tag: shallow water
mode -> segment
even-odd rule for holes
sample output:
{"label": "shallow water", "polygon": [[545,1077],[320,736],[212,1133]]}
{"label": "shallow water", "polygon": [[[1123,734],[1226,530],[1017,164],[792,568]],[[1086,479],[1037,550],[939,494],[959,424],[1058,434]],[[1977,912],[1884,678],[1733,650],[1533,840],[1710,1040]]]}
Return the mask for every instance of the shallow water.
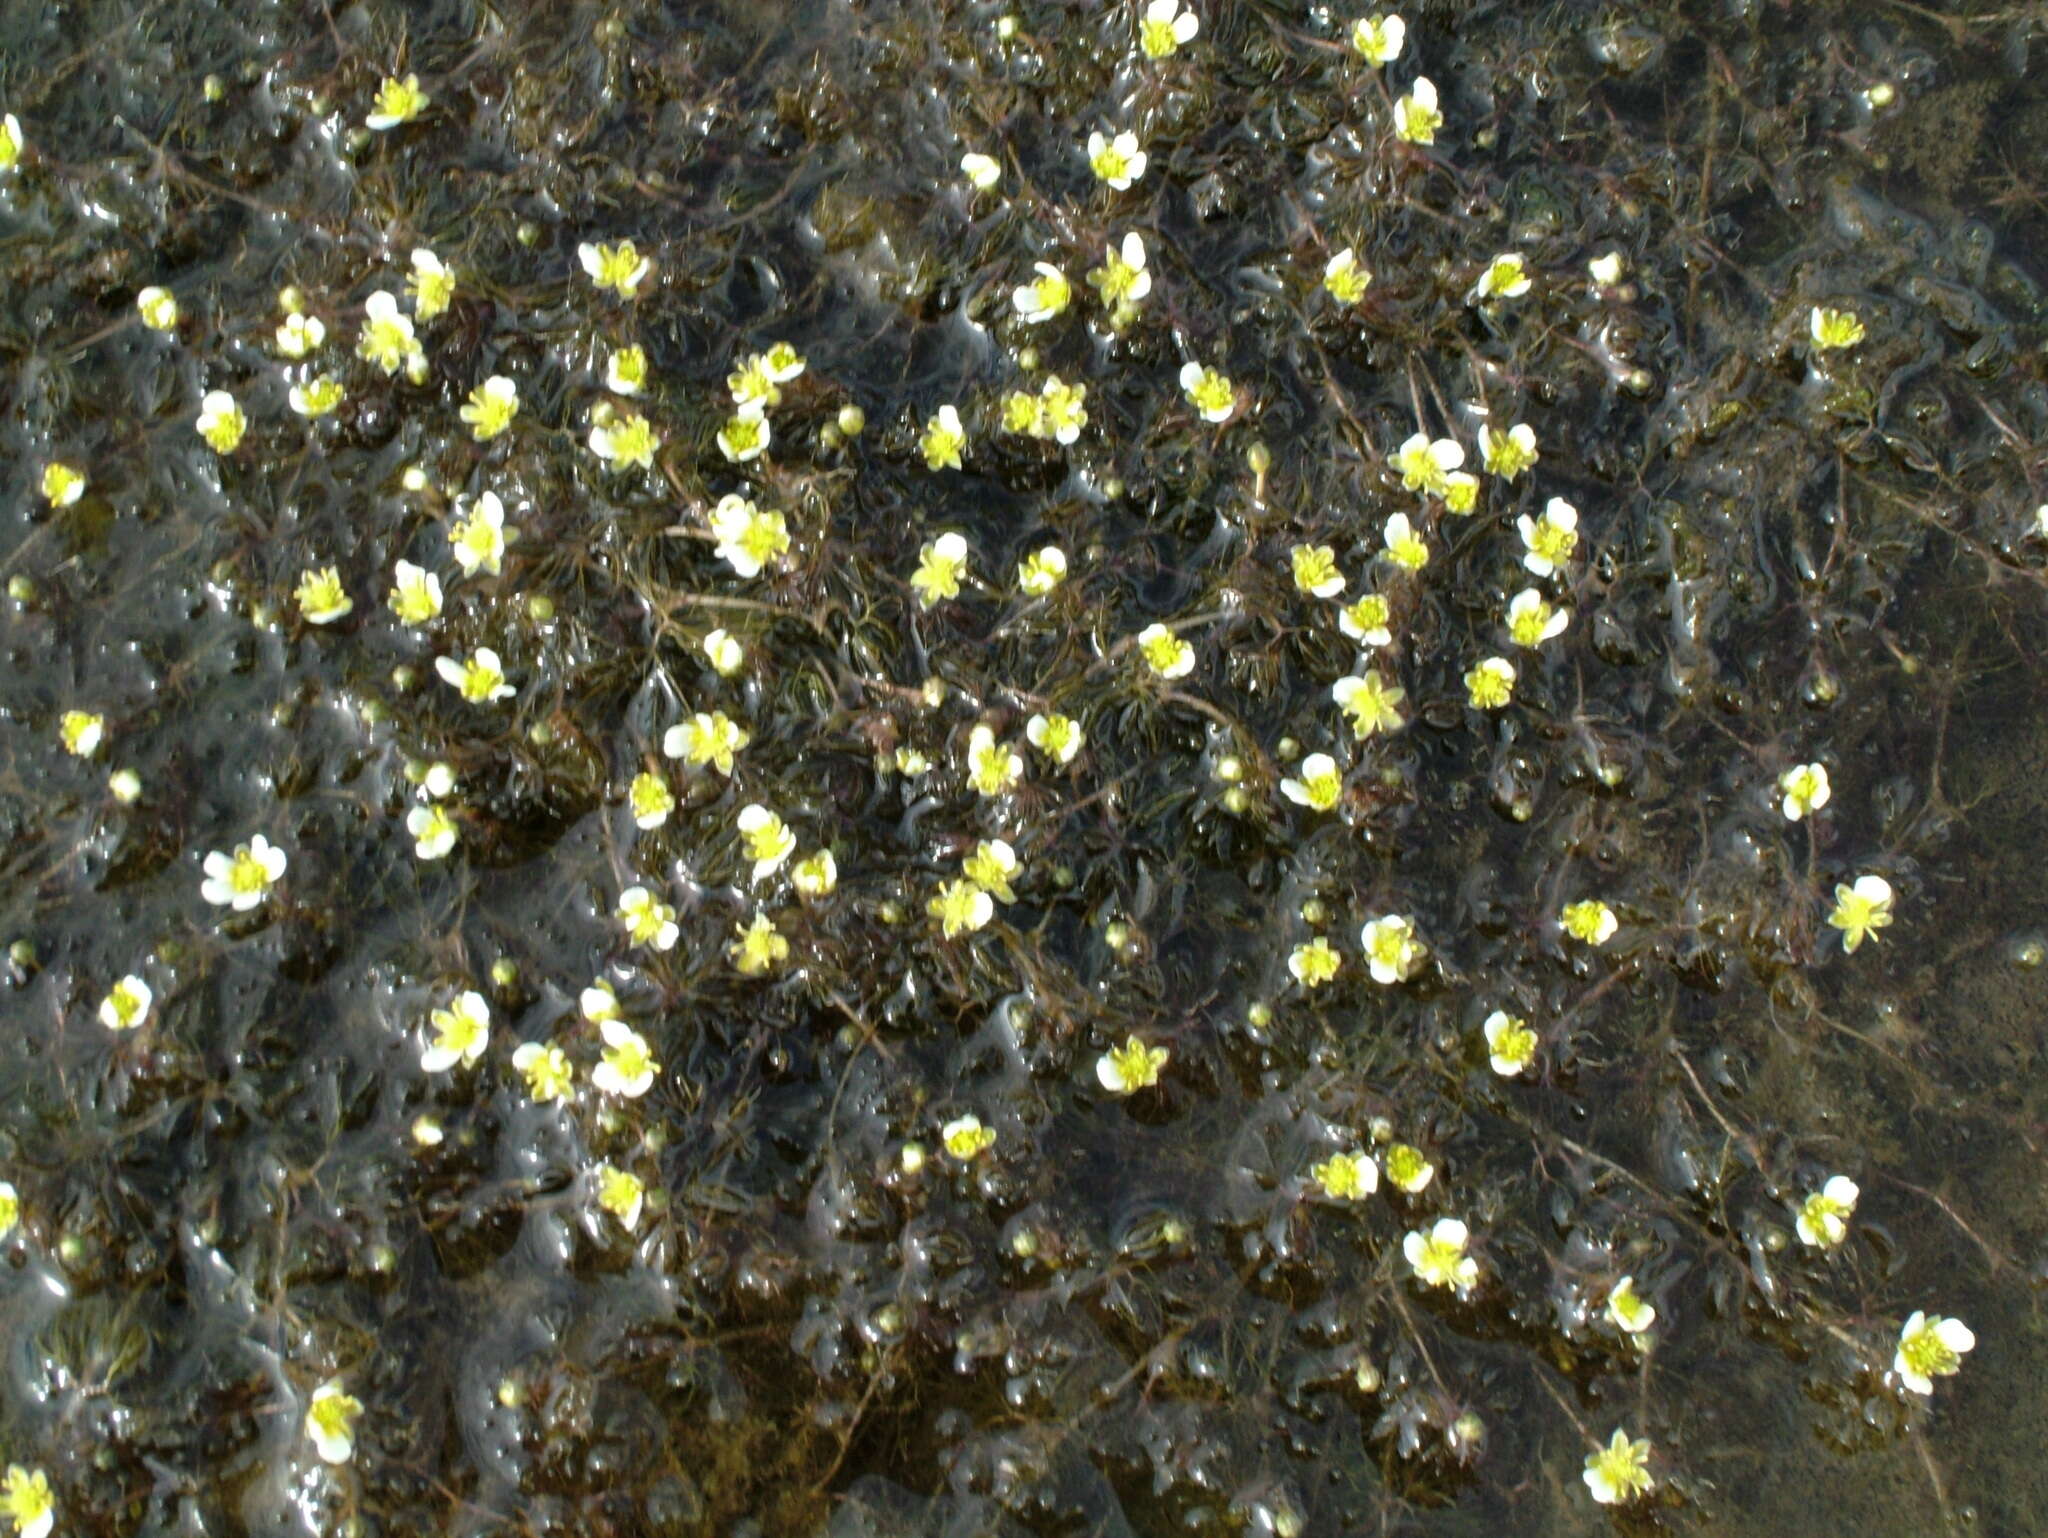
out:
{"label": "shallow water", "polygon": [[[2043,1416],[2042,737],[2048,202],[2036,19],[1969,7],[1424,5],[1383,72],[1350,47],[1351,13],[1213,2],[1176,53],[1146,58],[1131,4],[116,5],[0,6],[0,98],[27,147],[0,179],[1,567],[0,992],[0,1169],[20,1207],[0,1246],[0,1461],[48,1474],[58,1534],[1987,1533],[2048,1531],[2036,1454]],[[419,247],[455,270],[453,302],[416,326],[424,377],[386,376],[355,350],[372,292],[399,296]],[[800,353],[756,460],[721,451],[733,372],[778,341]],[[583,993],[603,978],[660,1065],[644,1096],[607,1094]],[[1923,1397],[1891,1371],[1902,1323],[1919,1310],[1967,1320],[1979,1344]],[[927,906],[997,837],[1020,866],[984,928],[951,936]],[[1395,452],[1416,431],[1456,441],[1481,485],[1469,515],[1402,483]],[[246,913],[205,900],[203,861],[261,835],[286,851],[285,875]],[[1341,1202],[1315,1168],[1405,1143],[1430,1161],[1428,1185]],[[785,515],[788,551],[744,576],[709,530],[729,492]],[[1402,1240],[1448,1216],[1468,1224],[1478,1278],[1463,1297],[1416,1277]],[[1646,1494],[1598,1507],[1580,1474],[1617,1427],[1652,1444]],[[1004,431],[1005,396],[1086,383],[1075,442]],[[430,1015],[475,990],[491,1019],[476,1063],[429,1072]],[[663,751],[671,726],[715,709],[751,733],[728,775]],[[1359,740],[1329,691],[1372,667],[1403,690],[1400,728]],[[462,572],[448,529],[490,491],[515,532],[496,571]],[[1151,289],[1119,329],[1085,275],[1138,231]],[[588,445],[608,398],[660,435],[649,468],[612,469]],[[1516,519],[1574,504],[1579,543],[1554,576],[1529,571]],[[1837,1173],[1861,1187],[1839,1248],[1795,1237],[1799,1203]],[[1427,945],[1398,982],[1371,980],[1361,927],[1394,913]],[[305,1421],[329,1380],[360,1401],[351,1457],[325,1462]],[[1835,887],[1878,873],[1893,921],[1845,953]],[[788,821],[795,857],[755,882],[737,821],[756,802]],[[652,265],[630,298],[594,286],[578,246],[631,239]],[[566,1101],[537,1103],[512,1055],[523,1042],[560,1044],[576,1074]],[[945,530],[972,552],[958,593],[926,607],[910,579]],[[1127,190],[1097,182],[1084,141],[1131,128],[1150,160]],[[1527,422],[1541,454],[1517,479],[1484,472],[1477,429]],[[1097,1063],[1131,1036],[1168,1054],[1156,1085],[1112,1095]],[[422,860],[406,823],[442,763],[455,848]],[[633,943],[614,910],[636,884],[675,908],[672,949]],[[438,575],[443,612],[411,627],[385,601],[400,559]],[[478,443],[457,410],[494,374],[518,387],[510,430]],[[435,673],[490,647],[513,695],[471,704]],[[1442,100],[1434,145],[1397,140],[1393,104],[1424,74]],[[1044,260],[1072,282],[1064,314],[1028,325],[1011,297]],[[1537,1033],[1525,1073],[1492,1072],[1483,1024],[1498,1009]],[[977,724],[1023,760],[1017,785],[985,796],[969,774]],[[1504,616],[1525,587],[1570,614],[1561,635],[1519,647]],[[386,76],[417,74],[426,109],[388,132],[362,126]],[[1337,760],[1342,799],[1318,812],[1281,790],[1315,752]],[[231,391],[249,427],[225,454],[193,430],[206,392]],[[1178,376],[1192,359],[1236,386],[1227,421],[1204,422]],[[279,356],[282,288],[328,332],[308,362]],[[930,469],[920,441],[944,403],[967,431],[961,468]],[[1063,713],[1087,734],[1071,765],[1026,743],[1029,718]],[[757,977],[729,949],[759,912],[790,949]],[[1162,679],[1137,640],[1156,621],[1193,646],[1192,671]],[[332,564],[353,608],[314,624],[294,589]],[[1474,707],[1466,672],[1496,654],[1517,668],[1511,702]],[[1472,288],[1499,252],[1525,257],[1530,291],[1479,302]],[[1788,821],[1779,776],[1820,762],[1827,804]],[[129,975],[153,995],[136,1029],[108,1030],[100,1002]],[[1367,591],[1388,598],[1386,641],[1354,640],[1337,613]],[[1563,932],[1563,906],[1597,897],[1619,922],[1597,946]],[[1329,545],[1342,596],[1300,590],[1294,547]],[[1056,544],[1069,564],[1049,596],[1020,593],[1017,563]],[[600,1204],[600,1164],[644,1182],[632,1228]],[[675,800],[661,827],[636,828],[630,786],[651,772]],[[1632,1337],[1606,1311],[1625,1274],[1658,1318]],[[1373,275],[1351,304],[1321,281],[1346,245]],[[1861,319],[1853,347],[1812,345],[1818,305]],[[1288,962],[1319,934],[1339,971],[1310,990]],[[1398,512],[1430,548],[1412,573],[1384,554]],[[607,358],[640,346],[643,394],[610,396]],[[311,421],[289,399],[316,372],[346,399]],[[796,862],[830,848],[836,888],[800,894]],[[103,718],[92,754],[66,752],[65,712]],[[965,1159],[943,1137],[970,1113],[995,1139]],[[145,285],[176,296],[172,330],[142,324]],[[53,461],[87,477],[68,507],[43,494]],[[702,644],[719,627],[746,651],[723,677]],[[1001,162],[986,192],[961,174],[969,150]]]}

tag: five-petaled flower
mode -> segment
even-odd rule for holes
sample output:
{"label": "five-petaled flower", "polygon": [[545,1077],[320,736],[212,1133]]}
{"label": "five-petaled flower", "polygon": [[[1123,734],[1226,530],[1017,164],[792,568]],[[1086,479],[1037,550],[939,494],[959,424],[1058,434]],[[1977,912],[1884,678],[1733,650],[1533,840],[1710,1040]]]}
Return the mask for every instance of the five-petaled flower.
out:
{"label": "five-petaled flower", "polygon": [[1390,605],[1383,595],[1368,592],[1339,610],[1339,627],[1346,636],[1369,648],[1386,647],[1392,642]]}
{"label": "five-petaled flower", "polygon": [[430,1073],[445,1072],[457,1066],[475,1066],[488,1047],[490,1024],[489,1004],[481,994],[473,990],[464,990],[456,995],[447,1006],[432,1010],[428,1018],[433,1035],[421,1052],[421,1070]]}
{"label": "five-petaled flower", "polygon": [[420,88],[417,74],[409,74],[402,79],[388,76],[382,81],[374,98],[373,109],[365,118],[365,127],[375,131],[388,131],[416,118],[430,103],[430,97]]}
{"label": "five-petaled flower", "polygon": [[1319,936],[1292,949],[1288,959],[1288,971],[1304,989],[1313,991],[1334,979],[1340,969],[1341,955],[1326,938]]}
{"label": "five-petaled flower", "polygon": [[1413,920],[1401,914],[1381,916],[1367,922],[1361,929],[1361,943],[1373,980],[1383,985],[1391,985],[1407,981],[1414,975],[1428,955],[1427,947],[1416,934]]}
{"label": "five-petaled flower", "polygon": [[1025,767],[1023,756],[996,739],[993,729],[985,723],[977,723],[970,732],[967,759],[969,782],[980,795],[993,797],[1007,793],[1021,780]]}
{"label": "five-petaled flower", "polygon": [[771,443],[772,433],[767,419],[757,406],[741,408],[724,422],[715,438],[722,454],[733,463],[744,463],[758,458]]}
{"label": "five-petaled flower", "polygon": [[1391,683],[1376,669],[1369,669],[1361,675],[1341,677],[1332,684],[1331,694],[1336,704],[1349,716],[1355,735],[1362,739],[1384,732],[1392,732],[1401,728],[1405,721],[1398,707],[1405,698],[1405,690]]}
{"label": "five-petaled flower", "polygon": [[1347,305],[1355,304],[1363,298],[1372,280],[1372,274],[1359,259],[1354,248],[1346,246],[1331,256],[1325,264],[1321,285],[1337,302]]}
{"label": "five-petaled flower", "polygon": [[1091,169],[1099,180],[1118,192],[1126,190],[1144,175],[1149,160],[1133,132],[1125,130],[1111,138],[1098,131],[1091,132],[1087,144],[1087,156]]}
{"label": "five-petaled flower", "polygon": [[943,599],[957,598],[969,558],[969,548],[965,537],[957,531],[947,530],[921,547],[919,566],[909,579],[922,608],[929,609]]}
{"label": "five-petaled flower", "polygon": [[297,414],[310,419],[328,415],[338,408],[346,396],[343,387],[330,376],[322,375],[289,387],[288,398],[289,406]]}
{"label": "five-petaled flower", "polygon": [[1204,421],[1216,424],[1227,422],[1234,412],[1236,404],[1236,389],[1230,380],[1216,369],[1191,360],[1183,364],[1179,374],[1179,381],[1186,396]]}
{"label": "five-petaled flower", "polygon": [[567,1100],[574,1090],[574,1068],[565,1051],[558,1045],[550,1043],[526,1042],[516,1049],[512,1058],[513,1067],[522,1075],[530,1100],[542,1104]]}
{"label": "five-petaled flower", "polygon": [[776,563],[791,547],[786,520],[780,511],[763,511],[753,501],[732,492],[722,496],[709,515],[709,526],[715,542],[714,554],[727,562],[738,576],[752,579],[768,566]]}
{"label": "five-petaled flower", "polygon": [[1177,636],[1162,623],[1155,622],[1140,632],[1137,638],[1138,649],[1153,673],[1162,679],[1171,680],[1183,677],[1192,672],[1195,665],[1195,651],[1189,643]]}
{"label": "five-petaled flower", "polygon": [[983,839],[963,862],[963,871],[966,877],[988,892],[993,899],[1006,904],[1016,901],[1010,881],[1019,868],[1019,862],[1012,846],[1003,839]]}
{"label": "five-petaled flower", "polygon": [[629,1233],[636,1229],[644,1208],[645,1186],[640,1177],[607,1163],[599,1163],[595,1171],[598,1206],[614,1217]]}
{"label": "five-petaled flower", "polygon": [[19,120],[14,113],[0,114],[0,170],[10,170],[17,165],[25,148],[25,141]]}
{"label": "five-petaled flower", "polygon": [[1069,564],[1063,550],[1056,546],[1046,546],[1028,555],[1017,566],[1017,579],[1020,590],[1029,596],[1042,597],[1051,593],[1065,578]]}
{"label": "five-petaled flower", "polygon": [[224,390],[212,390],[204,395],[195,426],[200,435],[218,454],[233,453],[246,433],[247,419],[232,394]]}
{"label": "five-petaled flower", "polygon": [[9,1465],[0,1488],[0,1514],[6,1515],[14,1525],[16,1538],[47,1538],[54,1526],[55,1502],[46,1474],[39,1469],[32,1471],[19,1465]]}
{"label": "five-petaled flower", "polygon": [[610,1019],[599,1025],[604,1045],[600,1062],[591,1075],[593,1083],[604,1093],[625,1098],[639,1098],[652,1086],[660,1065],[652,1055],[645,1039],[622,1020]]}
{"label": "five-petaled flower", "polygon": [[1827,804],[1832,793],[1827,768],[1818,761],[1788,768],[1780,775],[1777,784],[1782,796],[1782,813],[1788,820],[1799,821]]}
{"label": "five-petaled flower", "polygon": [[1892,923],[1893,889],[1883,877],[1872,874],[1857,877],[1853,884],[1838,884],[1835,888],[1835,907],[1828,917],[1828,923],[1840,931],[1845,952],[1853,952],[1874,931]]}
{"label": "five-petaled flower", "polygon": [[415,319],[421,322],[432,320],[447,310],[454,294],[456,276],[454,270],[445,265],[431,249],[415,247],[410,258],[412,270],[407,279],[407,288],[412,297]]}
{"label": "five-petaled flower", "polygon": [[410,809],[406,818],[406,830],[415,839],[415,856],[425,862],[443,858],[454,848],[459,836],[458,826],[445,806],[438,801]]}
{"label": "five-petaled flower", "polygon": [[666,781],[658,773],[643,771],[636,775],[629,786],[627,800],[636,827],[644,831],[652,830],[663,826],[674,809],[675,798]]}
{"label": "five-petaled flower", "polygon": [[1034,714],[1027,720],[1025,735],[1029,744],[1055,763],[1062,766],[1070,764],[1083,745],[1086,736],[1079,723],[1063,714],[1054,712]]}
{"label": "five-petaled flower", "polygon": [[1097,1059],[1096,1074],[1099,1084],[1112,1095],[1130,1095],[1141,1089],[1155,1086],[1170,1057],[1169,1048],[1148,1046],[1140,1037],[1132,1033],[1122,1044],[1103,1053]]}
{"label": "five-petaled flower", "polygon": [[1532,284],[1522,256],[1517,253],[1502,253],[1492,259],[1467,296],[1467,302],[1474,304],[1497,298],[1517,298],[1527,293]]}
{"label": "five-petaled flower", "polygon": [[582,243],[578,249],[579,263],[600,291],[612,291],[621,299],[631,300],[636,297],[638,287],[651,271],[652,260],[639,253],[631,239],[616,243]]}
{"label": "five-petaled flower", "polygon": [[357,342],[357,355],[389,375],[395,374],[402,368],[412,368],[414,358],[424,359],[423,349],[416,338],[413,321],[399,309],[396,297],[387,290],[377,290],[367,297],[364,307],[364,321]]}
{"label": "five-petaled flower", "polygon": [[1510,602],[1506,617],[1508,631],[1514,644],[1525,648],[1534,649],[1563,633],[1569,623],[1570,611],[1550,604],[1538,590],[1532,588],[1519,591]]}
{"label": "five-petaled flower", "polygon": [[1441,497],[1448,490],[1450,473],[1457,470],[1464,463],[1464,448],[1454,440],[1448,438],[1431,440],[1426,433],[1417,432],[1404,441],[1394,453],[1393,466],[1401,475],[1403,488]]}
{"label": "five-petaled flower", "polygon": [[809,900],[817,900],[830,895],[836,887],[838,874],[835,858],[830,848],[818,850],[795,865],[792,870],[792,883],[801,896]]}
{"label": "five-petaled flower", "polygon": [[645,417],[636,412],[607,412],[589,428],[588,444],[592,452],[615,471],[650,468],[661,440]]}
{"label": "five-petaled flower", "polygon": [[1504,706],[1510,701],[1518,673],[1511,662],[1499,656],[1488,656],[1473,666],[1465,675],[1469,703],[1476,709],[1496,709]]}
{"label": "five-petaled flower", "polygon": [[1383,534],[1387,558],[1395,566],[1410,572],[1419,571],[1430,559],[1429,548],[1421,533],[1417,531],[1406,513],[1396,512],[1388,517],[1384,525]]}
{"label": "five-petaled flower", "polygon": [[387,597],[387,603],[402,624],[413,627],[422,626],[440,615],[444,603],[441,585],[436,575],[413,563],[400,559],[394,567],[394,583]]}
{"label": "five-petaled flower", "polygon": [[1495,1009],[1485,1020],[1483,1030],[1489,1054],[1490,1065],[1495,1073],[1504,1077],[1518,1076],[1533,1063],[1538,1043],[1536,1035],[1523,1019]]}
{"label": "five-petaled flower", "polygon": [[120,1031],[136,1029],[147,1018],[153,1002],[153,992],[140,976],[128,975],[117,981],[100,1003],[97,1016],[108,1030]]}
{"label": "five-petaled flower", "polygon": [[1636,1292],[1633,1275],[1624,1275],[1615,1282],[1609,1292],[1605,1308],[1606,1316],[1617,1328],[1630,1335],[1639,1335],[1647,1331],[1657,1319],[1657,1309]]}
{"label": "five-petaled flower", "polygon": [[1012,295],[1013,306],[1021,319],[1028,323],[1039,324],[1057,317],[1069,306],[1072,292],[1070,282],[1057,267],[1042,261],[1034,264],[1034,270],[1038,275],[1034,280],[1016,288]]}
{"label": "five-petaled flower", "polygon": [[1320,598],[1334,598],[1345,589],[1345,577],[1338,567],[1333,549],[1327,545],[1296,544],[1290,552],[1291,571],[1296,589]]}
{"label": "five-petaled flower", "polygon": [[1126,232],[1120,246],[1108,247],[1104,262],[1087,273],[1088,282],[1096,288],[1103,304],[1111,311],[1112,325],[1119,328],[1136,315],[1136,305],[1150,294],[1152,280],[1147,265],[1147,254],[1143,239],[1136,231]]}
{"label": "five-petaled flower", "polygon": [[953,404],[943,404],[926,424],[920,445],[927,467],[933,470],[962,468],[962,456],[967,444],[966,433],[957,409]]}
{"label": "five-petaled flower", "polygon": [[1575,554],[1578,542],[1578,513],[1573,505],[1559,497],[1551,497],[1539,518],[1533,519],[1525,514],[1518,518],[1518,528],[1524,547],[1523,566],[1538,577],[1548,577],[1566,567]]}
{"label": "five-petaled flower", "polygon": [[1402,16],[1374,14],[1354,21],[1349,38],[1354,49],[1370,66],[1381,67],[1391,62],[1400,55],[1405,41],[1406,23]]}
{"label": "five-petaled flower", "polygon": [[1855,1181],[1843,1174],[1830,1177],[1819,1190],[1808,1194],[1798,1208],[1794,1227],[1801,1241],[1811,1247],[1826,1249],[1838,1246],[1846,1236],[1848,1220],[1852,1215],[1860,1195],[1860,1189]]}
{"label": "five-petaled flower", "polygon": [[1596,946],[1603,945],[1618,930],[1618,920],[1612,909],[1603,900],[1587,898],[1565,905],[1560,914],[1560,923],[1567,933],[1585,943]]}
{"label": "five-petaled flower", "polygon": [[506,553],[506,509],[495,492],[478,492],[476,505],[449,525],[449,548],[466,579],[484,570],[495,578],[503,567]]}
{"label": "five-petaled flower", "polygon": [[480,648],[468,659],[462,662],[447,656],[437,658],[435,664],[437,674],[445,683],[458,690],[464,700],[473,703],[496,703],[512,697],[515,691],[506,680],[499,657],[493,649]]}
{"label": "five-petaled flower", "polygon": [[1408,1195],[1416,1195],[1429,1186],[1436,1172],[1435,1166],[1420,1150],[1411,1144],[1396,1142],[1387,1147],[1384,1157],[1384,1166],[1387,1179],[1395,1188]]}
{"label": "five-petaled flower", "polygon": [[796,835],[774,811],[757,803],[750,803],[739,811],[736,822],[748,858],[753,861],[751,881],[757,884],[776,872],[788,859],[796,847]]}
{"label": "five-petaled flower", "polygon": [[358,1400],[346,1392],[338,1379],[330,1379],[319,1386],[310,1398],[305,1422],[307,1431],[321,1460],[329,1464],[340,1464],[351,1460],[355,1444],[353,1425],[364,1408]]}
{"label": "five-petaled flower", "polygon": [[635,345],[615,349],[607,356],[606,387],[612,393],[623,396],[638,396],[645,387],[648,375],[648,363],[645,351],[642,347]]}
{"label": "five-petaled flower", "polygon": [[1461,1297],[1470,1293],[1478,1282],[1478,1261],[1468,1253],[1469,1230],[1463,1221],[1450,1216],[1438,1219],[1427,1232],[1411,1230],[1403,1238],[1403,1253],[1416,1277],[1427,1286],[1453,1289]]}
{"label": "five-petaled flower", "polygon": [[734,677],[742,668],[746,656],[744,644],[738,638],[722,627],[716,627],[706,633],[701,644],[705,658],[721,677]]}
{"label": "five-petaled flower", "polygon": [[939,922],[943,937],[949,939],[980,930],[993,918],[994,906],[991,896],[974,881],[961,876],[948,882],[927,903],[927,913]]}
{"label": "five-petaled flower", "polygon": [[1311,1167],[1311,1176],[1330,1198],[1345,1201],[1359,1201],[1376,1192],[1379,1182],[1379,1169],[1371,1154],[1359,1148],[1337,1152]]}
{"label": "five-petaled flower", "polygon": [[336,567],[329,566],[321,568],[308,568],[301,576],[294,590],[294,598],[304,618],[313,625],[327,625],[345,616],[353,610],[353,602],[343,585]]}
{"label": "five-petaled flower", "polygon": [[1646,1440],[1631,1440],[1626,1431],[1618,1428],[1607,1445],[1586,1456],[1583,1479],[1596,1502],[1603,1505],[1627,1504],[1652,1488],[1653,1481],[1647,1467],[1652,1445]]}
{"label": "five-petaled flower", "polygon": [[749,977],[764,974],[788,958],[791,946],[766,913],[757,911],[748,924],[737,927],[738,938],[728,949],[728,954],[738,972]]}
{"label": "five-petaled flower", "polygon": [[689,719],[669,728],[664,737],[663,748],[667,756],[684,759],[694,767],[713,766],[721,775],[732,775],[736,756],[749,742],[750,734],[727,717],[723,711],[697,713]]}
{"label": "five-petaled flower", "polygon": [[1336,806],[1342,794],[1342,775],[1333,758],[1329,754],[1313,753],[1302,760],[1298,778],[1284,778],[1279,787],[1288,800],[1317,811],[1328,811]]}
{"label": "five-petaled flower", "polygon": [[294,311],[288,314],[278,327],[275,334],[275,345],[280,355],[289,360],[302,360],[325,344],[326,327],[319,318]]}
{"label": "five-petaled flower", "polygon": [[1972,1331],[1958,1319],[1915,1311],[1903,1325],[1892,1367],[1903,1386],[1916,1394],[1931,1395],[1934,1377],[1953,1375],[1960,1369],[1960,1357],[1973,1349],[1977,1341]]}
{"label": "five-petaled flower", "polygon": [[1865,337],[1865,329],[1859,318],[1850,310],[1816,306],[1811,309],[1809,320],[1809,333],[1813,346],[1819,350],[1845,349],[1859,343]]}
{"label": "five-petaled flower", "polygon": [[1137,26],[1140,48],[1148,59],[1161,59],[1171,55],[1195,36],[1199,28],[1199,16],[1191,9],[1181,9],[1181,0],[1149,0]]}
{"label": "five-petaled flower", "polygon": [[474,389],[458,413],[460,420],[470,426],[475,441],[483,442],[499,436],[508,428],[520,409],[516,384],[506,375],[491,375]]}
{"label": "five-petaled flower", "polygon": [[616,916],[633,942],[664,953],[673,948],[680,934],[674,907],[662,902],[645,886],[635,885],[622,890],[616,912]]}
{"label": "five-petaled flower", "polygon": [[259,834],[245,844],[237,845],[231,854],[215,851],[207,854],[203,862],[202,898],[211,904],[230,907],[237,912],[251,911],[265,900],[273,884],[283,876],[287,862],[286,853]]}
{"label": "five-petaled flower", "polygon": [[976,1116],[970,1113],[949,1121],[941,1127],[941,1141],[948,1154],[959,1161],[968,1162],[979,1156],[992,1146],[996,1137],[994,1130],[983,1125]]}
{"label": "five-petaled flower", "polygon": [[1539,455],[1534,429],[1525,423],[1517,423],[1504,433],[1495,433],[1489,425],[1481,425],[1478,437],[1483,465],[1487,471],[1509,482],[1513,481],[1537,462]]}
{"label": "five-petaled flower", "polygon": [[1433,82],[1426,77],[1418,77],[1408,94],[1398,99],[1394,106],[1394,126],[1396,137],[1405,142],[1418,145],[1431,145],[1444,120],[1438,106],[1438,96]]}

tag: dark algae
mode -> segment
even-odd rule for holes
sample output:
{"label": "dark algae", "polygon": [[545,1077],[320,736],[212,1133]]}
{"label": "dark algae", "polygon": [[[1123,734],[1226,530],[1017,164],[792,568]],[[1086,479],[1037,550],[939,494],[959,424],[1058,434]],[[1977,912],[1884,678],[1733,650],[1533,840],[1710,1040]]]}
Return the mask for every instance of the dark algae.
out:
{"label": "dark algae", "polygon": [[1761,0],[1414,5],[1399,15],[1263,0],[12,1],[0,33],[0,1538],[1300,1535],[2033,1535],[2044,1531],[2048,837],[2048,172],[2042,7]]}

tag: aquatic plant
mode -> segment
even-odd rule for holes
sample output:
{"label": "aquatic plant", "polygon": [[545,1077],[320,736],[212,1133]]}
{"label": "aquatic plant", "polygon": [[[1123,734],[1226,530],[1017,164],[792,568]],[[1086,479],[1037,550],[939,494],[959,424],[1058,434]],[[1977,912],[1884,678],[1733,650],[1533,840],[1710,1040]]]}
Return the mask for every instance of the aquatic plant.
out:
{"label": "aquatic plant", "polygon": [[2041,1525],[1986,1400],[2026,1382],[2038,1136],[2033,752],[2048,564],[2039,207],[1918,171],[1967,116],[1953,77],[2032,34],[1901,6],[1849,29],[1778,8],[1655,5],[1639,14],[1427,5],[1402,16],[1242,3],[388,6],[299,14],[84,3],[1,19],[0,232],[12,498],[3,506],[6,985],[19,1046],[0,1072],[0,1307],[15,1346],[0,1384],[1,1510],[19,1531],[1438,1532],[1793,1523]]}

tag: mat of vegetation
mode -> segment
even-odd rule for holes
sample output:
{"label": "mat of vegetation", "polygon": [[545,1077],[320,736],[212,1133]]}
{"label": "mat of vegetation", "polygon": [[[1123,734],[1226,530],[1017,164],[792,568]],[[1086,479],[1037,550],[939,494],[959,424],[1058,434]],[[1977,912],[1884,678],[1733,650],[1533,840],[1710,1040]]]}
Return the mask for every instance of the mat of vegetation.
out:
{"label": "mat of vegetation", "polygon": [[0,7],[0,1529],[71,1535],[574,1535],[2021,1534],[2048,1530],[2042,965],[2048,740],[2048,164],[2040,7],[1659,0],[1640,6],[1423,2],[1398,15],[1262,0],[153,0]]}

